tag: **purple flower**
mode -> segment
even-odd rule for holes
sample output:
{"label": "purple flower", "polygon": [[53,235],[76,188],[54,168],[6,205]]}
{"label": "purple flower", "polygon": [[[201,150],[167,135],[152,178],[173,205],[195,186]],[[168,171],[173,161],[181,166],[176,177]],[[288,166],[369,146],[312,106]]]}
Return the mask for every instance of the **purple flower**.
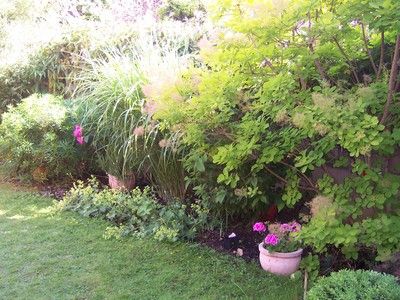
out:
{"label": "purple flower", "polygon": [[266,227],[264,223],[262,222],[256,222],[253,226],[253,231],[260,232],[264,232],[266,231]]}
{"label": "purple flower", "polygon": [[83,128],[79,125],[75,125],[74,128],[73,132],[73,136],[74,136],[78,144],[84,144],[85,142],[83,135]]}
{"label": "purple flower", "polygon": [[268,234],[265,238],[264,243],[268,245],[272,245],[274,246],[278,244],[279,242],[279,237],[274,234]]}
{"label": "purple flower", "polygon": [[79,125],[75,125],[74,127],[73,136],[76,138],[81,137],[83,134],[83,128]]}
{"label": "purple flower", "polygon": [[83,136],[80,136],[76,138],[77,142],[77,143],[81,145],[85,143],[84,138]]}
{"label": "purple flower", "polygon": [[351,26],[354,27],[358,25],[359,24],[359,20],[352,20],[350,23]]}
{"label": "purple flower", "polygon": [[280,231],[285,232],[291,232],[292,230],[292,226],[290,224],[284,223],[285,224],[281,224],[280,227]]}

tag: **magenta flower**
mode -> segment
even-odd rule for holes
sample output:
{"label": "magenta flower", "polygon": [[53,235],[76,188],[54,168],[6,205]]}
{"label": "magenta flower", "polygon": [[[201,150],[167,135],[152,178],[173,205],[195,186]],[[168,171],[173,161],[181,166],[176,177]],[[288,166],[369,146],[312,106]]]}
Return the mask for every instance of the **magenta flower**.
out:
{"label": "magenta flower", "polygon": [[256,222],[253,226],[253,231],[260,232],[264,232],[266,231],[266,227],[264,223],[262,222]]}
{"label": "magenta flower", "polygon": [[268,245],[272,245],[274,246],[278,244],[279,242],[279,237],[274,234],[268,234],[265,238],[264,243]]}
{"label": "magenta flower", "polygon": [[80,136],[76,138],[77,142],[77,143],[81,145],[85,143],[84,138],[83,136]]}
{"label": "magenta flower", "polygon": [[74,136],[78,144],[82,144],[81,145],[85,143],[83,135],[83,128],[79,125],[75,125],[74,128],[73,132],[73,136]]}
{"label": "magenta flower", "polygon": [[73,133],[73,136],[76,138],[81,137],[83,134],[83,128],[79,125],[75,125]]}
{"label": "magenta flower", "polygon": [[285,232],[291,232],[292,230],[292,226],[290,224],[284,223],[285,224],[281,224],[280,227],[280,231]]}

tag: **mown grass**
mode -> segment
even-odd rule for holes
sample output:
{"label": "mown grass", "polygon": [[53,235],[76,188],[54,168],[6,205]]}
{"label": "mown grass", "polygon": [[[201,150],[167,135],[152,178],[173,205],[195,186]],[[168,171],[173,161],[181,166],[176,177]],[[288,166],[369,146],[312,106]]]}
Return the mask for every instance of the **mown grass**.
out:
{"label": "mown grass", "polygon": [[18,191],[13,187],[6,185],[0,185],[0,299],[164,299],[221,299],[242,298],[265,299],[300,299],[301,283],[295,280],[270,275],[264,272],[254,263],[247,263],[240,259],[227,256],[197,245],[181,243],[176,244],[160,243],[150,240],[128,238],[120,240],[105,240],[102,236],[108,224],[100,220],[85,218],[73,213],[52,213],[52,200],[24,191]]}

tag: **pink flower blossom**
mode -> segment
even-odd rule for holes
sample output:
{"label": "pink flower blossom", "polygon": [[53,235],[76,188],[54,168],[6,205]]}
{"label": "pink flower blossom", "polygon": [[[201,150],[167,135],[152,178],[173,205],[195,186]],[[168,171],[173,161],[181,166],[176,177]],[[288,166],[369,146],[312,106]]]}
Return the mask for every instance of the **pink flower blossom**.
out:
{"label": "pink flower blossom", "polygon": [[264,243],[268,245],[272,245],[274,246],[278,244],[279,243],[279,239],[277,235],[273,234],[268,234],[265,238]]}
{"label": "pink flower blossom", "polygon": [[83,128],[79,125],[75,125],[74,128],[73,132],[73,136],[74,136],[78,144],[82,144],[81,145],[85,143],[83,135]]}
{"label": "pink flower blossom", "polygon": [[145,131],[143,126],[138,126],[140,127],[136,127],[133,131],[133,134],[138,137],[141,136],[143,136]]}
{"label": "pink flower blossom", "polygon": [[151,96],[153,92],[153,88],[151,84],[146,84],[148,85],[144,85],[142,88],[142,91],[145,97],[147,98],[151,97]]}
{"label": "pink flower blossom", "polygon": [[260,232],[264,232],[266,231],[266,227],[264,223],[262,222],[256,222],[253,226],[253,231]]}
{"label": "pink flower blossom", "polygon": [[73,136],[76,138],[81,137],[83,134],[83,128],[79,125],[75,125],[74,127]]}
{"label": "pink flower blossom", "polygon": [[197,45],[200,49],[207,50],[211,49],[212,47],[212,43],[207,39],[208,38],[204,36],[198,41]]}
{"label": "pink flower blossom", "polygon": [[81,145],[85,143],[84,138],[83,136],[80,136],[76,138],[77,142],[77,143]]}
{"label": "pink flower blossom", "polygon": [[292,226],[290,224],[284,223],[285,224],[281,224],[280,227],[280,231],[285,232],[291,232],[292,230]]}

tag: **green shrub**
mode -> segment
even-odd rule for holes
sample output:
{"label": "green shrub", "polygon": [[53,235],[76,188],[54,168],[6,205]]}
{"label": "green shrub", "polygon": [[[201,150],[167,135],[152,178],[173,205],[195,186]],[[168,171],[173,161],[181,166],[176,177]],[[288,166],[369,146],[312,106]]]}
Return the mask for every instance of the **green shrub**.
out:
{"label": "green shrub", "polygon": [[107,188],[101,189],[99,184],[95,178],[91,178],[86,184],[82,181],[78,181],[74,186],[59,204],[59,208],[79,212],[81,215],[89,217],[97,217],[105,219],[118,226],[124,225],[125,230],[124,234],[135,232],[144,235],[150,234],[157,220],[157,214],[160,207],[156,201],[148,188],[141,191],[137,188],[128,193],[118,190],[114,190]]}
{"label": "green shrub", "polygon": [[159,15],[163,18],[170,18],[175,20],[184,21],[195,17],[196,11],[204,12],[205,9],[201,1],[195,0],[166,0],[161,6],[158,10]]}
{"label": "green shrub", "polygon": [[95,178],[92,178],[86,183],[78,181],[61,202],[57,204],[59,210],[74,210],[85,216],[103,218],[115,225],[106,231],[105,236],[110,237],[114,236],[118,237],[130,234],[140,237],[151,236],[160,241],[164,240],[173,241],[180,239],[193,239],[201,230],[205,228],[208,222],[208,209],[196,203],[189,206],[183,204],[177,201],[173,201],[163,205],[156,201],[154,195],[148,187],[141,191],[138,187],[129,193],[119,190],[114,190],[107,188],[102,189]]}
{"label": "green shrub", "polygon": [[400,177],[391,165],[400,143],[400,110],[391,99],[398,94],[395,85],[399,73],[396,67],[390,76],[389,67],[397,65],[394,49],[400,46],[398,35],[400,1],[363,1],[353,0],[341,2],[292,0],[286,1],[220,1],[212,3],[215,8],[212,12],[224,29],[217,34],[205,37],[199,42],[201,63],[186,72],[175,75],[175,85],[167,85],[156,97],[150,96],[147,101],[157,100],[160,108],[152,116],[172,132],[180,135],[179,144],[185,151],[184,164],[189,180],[198,196],[210,203],[222,213],[237,217],[252,217],[256,213],[265,212],[269,204],[275,203],[280,208],[293,208],[318,195],[329,198],[329,216],[313,216],[300,235],[304,243],[320,253],[336,247],[350,259],[356,259],[360,248],[369,247],[378,260],[385,260],[398,249],[400,234],[394,229],[400,224],[398,195],[400,188]]}
{"label": "green shrub", "polygon": [[84,146],[78,146],[75,142],[72,136],[72,131],[74,123],[73,114],[73,109],[67,105],[65,101],[51,95],[40,95],[36,94],[24,99],[16,107],[10,107],[8,111],[2,115],[2,121],[0,125],[0,158],[5,167],[14,175],[18,175],[41,182],[49,180],[66,179],[64,178],[79,176],[87,170],[88,164],[86,149]]}
{"label": "green shrub", "polygon": [[351,300],[361,299],[366,300],[395,300],[400,299],[400,286],[395,277],[390,275],[380,273],[372,271],[356,270],[357,271],[347,270],[341,270],[341,271],[333,273],[328,277],[321,278],[317,282],[309,291],[307,300],[328,300],[332,299]]}

